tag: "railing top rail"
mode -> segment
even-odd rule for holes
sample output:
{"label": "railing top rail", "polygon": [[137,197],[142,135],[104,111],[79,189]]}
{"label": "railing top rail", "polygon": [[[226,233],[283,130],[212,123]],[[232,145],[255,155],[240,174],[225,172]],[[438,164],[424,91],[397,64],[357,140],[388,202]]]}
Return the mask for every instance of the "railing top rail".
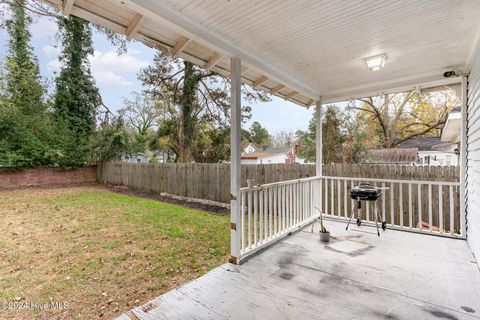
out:
{"label": "railing top rail", "polygon": [[366,182],[375,182],[398,183],[422,184],[440,185],[457,186],[461,185],[460,184],[460,182],[448,181],[440,181],[418,180],[396,179],[385,179],[367,178],[347,177],[327,176],[323,176],[320,178],[335,180],[346,180]]}
{"label": "railing top rail", "polygon": [[446,181],[439,181],[417,180],[411,180],[403,179],[405,180],[395,179],[386,179],[366,178],[350,177],[328,176],[315,176],[313,177],[303,178],[283,181],[279,182],[258,185],[251,187],[247,187],[241,188],[241,192],[260,190],[266,188],[292,184],[294,183],[305,182],[321,179],[340,180],[344,180],[364,182],[378,182],[393,183],[416,184],[420,184],[448,186],[460,186],[460,182]]}

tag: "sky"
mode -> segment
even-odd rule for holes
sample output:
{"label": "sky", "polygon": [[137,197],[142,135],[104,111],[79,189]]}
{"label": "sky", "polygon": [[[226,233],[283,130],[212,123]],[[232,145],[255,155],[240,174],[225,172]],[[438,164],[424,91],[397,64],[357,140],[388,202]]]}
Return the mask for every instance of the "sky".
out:
{"label": "sky", "polygon": [[[94,32],[93,38],[95,54],[90,59],[92,73],[104,102],[111,111],[115,111],[121,108],[124,100],[134,91],[141,92],[141,83],[137,78],[138,72],[153,61],[155,50],[135,41],[129,42],[127,46],[127,52],[119,55],[116,49],[102,33]],[[307,109],[273,96],[271,102],[252,104],[252,119],[243,126],[247,129],[253,121],[258,121],[273,134],[281,130],[295,131],[299,129],[306,129],[313,114],[313,108]],[[52,19],[45,17],[34,17],[34,22],[31,26],[32,41],[31,45],[39,62],[41,73],[52,85],[56,74],[59,70],[60,66],[58,58],[61,48],[58,43],[56,35],[58,30],[56,24]],[[7,53],[8,34],[5,30],[0,28],[0,56],[3,62]]]}

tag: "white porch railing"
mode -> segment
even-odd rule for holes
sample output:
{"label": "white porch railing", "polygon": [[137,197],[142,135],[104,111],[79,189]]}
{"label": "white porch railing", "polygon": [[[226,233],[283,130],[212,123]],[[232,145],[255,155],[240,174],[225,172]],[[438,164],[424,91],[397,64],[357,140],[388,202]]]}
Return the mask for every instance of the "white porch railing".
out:
{"label": "white porch railing", "polygon": [[286,181],[241,189],[240,218],[240,232],[241,242],[240,259],[278,240],[292,232],[310,223],[315,216],[314,207],[320,200],[320,184],[321,180],[317,177],[303,179]]}
{"label": "white porch railing", "polygon": [[[445,236],[463,238],[465,229],[463,217],[460,216],[460,202],[459,195],[461,185],[457,182],[418,181],[322,176],[274,183],[241,189],[240,218],[240,226],[241,246],[240,259],[274,242],[308,224],[319,214],[314,207],[320,207],[326,217],[338,219],[348,219],[352,208],[356,205],[349,195],[350,188],[363,182],[385,188],[381,197],[377,202],[378,210],[380,217],[387,222],[387,228]],[[354,210],[354,219],[360,214],[364,224],[374,224],[373,206],[368,202],[363,204],[361,211]]]}

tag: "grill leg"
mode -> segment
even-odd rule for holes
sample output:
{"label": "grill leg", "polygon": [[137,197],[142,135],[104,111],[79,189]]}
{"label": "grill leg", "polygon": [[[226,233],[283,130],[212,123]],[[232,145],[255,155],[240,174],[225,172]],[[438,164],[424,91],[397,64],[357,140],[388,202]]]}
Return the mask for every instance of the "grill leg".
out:
{"label": "grill leg", "polygon": [[376,227],[377,231],[377,235],[380,236],[379,228],[378,223],[378,213],[376,203],[376,201],[373,201],[374,210],[375,222]]}
{"label": "grill leg", "polygon": [[350,223],[354,214],[354,209],[355,211],[356,206],[352,206],[352,209],[349,220],[348,221],[346,228],[346,230],[348,230]]}

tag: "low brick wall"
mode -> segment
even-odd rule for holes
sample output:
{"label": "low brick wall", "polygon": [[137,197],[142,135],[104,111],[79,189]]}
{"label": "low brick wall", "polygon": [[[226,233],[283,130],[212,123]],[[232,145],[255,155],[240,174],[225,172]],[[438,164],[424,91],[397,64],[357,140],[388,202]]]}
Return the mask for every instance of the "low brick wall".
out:
{"label": "low brick wall", "polygon": [[96,183],[96,166],[89,166],[75,169],[67,170],[55,168],[37,168],[19,171],[0,170],[0,189],[11,189],[31,187],[44,187],[67,186],[74,186],[92,184]]}

